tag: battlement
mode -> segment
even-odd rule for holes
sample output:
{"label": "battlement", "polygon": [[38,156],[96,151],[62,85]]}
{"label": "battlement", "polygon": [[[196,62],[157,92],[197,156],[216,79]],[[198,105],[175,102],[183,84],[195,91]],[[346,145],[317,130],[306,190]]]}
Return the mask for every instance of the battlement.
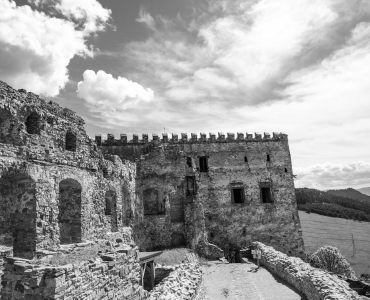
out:
{"label": "battlement", "polygon": [[17,90],[13,88],[6,83],[0,80],[0,108],[9,111],[13,109],[20,110],[27,110],[27,107],[32,107],[37,109],[41,113],[43,111],[54,116],[65,119],[71,122],[75,123],[80,126],[84,125],[85,121],[70,109],[61,107],[60,105],[52,101],[47,102],[38,95],[31,92],[27,92],[25,89],[21,89]]}
{"label": "battlement", "polygon": [[115,139],[114,134],[108,134],[107,139],[103,140],[101,134],[97,134],[95,137],[95,141],[98,146],[123,146],[129,144],[145,144],[150,142],[167,143],[206,143],[229,142],[256,141],[276,141],[287,140],[287,136],[285,133],[273,132],[272,136],[266,132],[262,134],[257,132],[253,134],[247,132],[246,134],[239,132],[235,135],[235,133],[226,133],[218,132],[217,137],[215,133],[209,133],[208,138],[206,133],[200,133],[199,138],[197,133],[191,133],[190,136],[186,133],[181,133],[180,138],[177,133],[172,133],[170,139],[167,133],[162,133],[162,139],[156,134],[152,134],[152,140],[149,140],[149,136],[147,133],[143,134],[140,140],[138,134],[133,134],[132,139],[128,139],[127,134],[120,134],[120,139]]}

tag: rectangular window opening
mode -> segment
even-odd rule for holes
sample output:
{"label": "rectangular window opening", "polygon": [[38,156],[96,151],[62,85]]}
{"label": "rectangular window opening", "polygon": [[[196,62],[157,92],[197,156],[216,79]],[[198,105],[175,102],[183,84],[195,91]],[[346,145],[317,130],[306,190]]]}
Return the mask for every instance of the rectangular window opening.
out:
{"label": "rectangular window opening", "polygon": [[265,203],[273,203],[271,195],[271,191],[269,187],[261,187],[261,192],[262,202]]}
{"label": "rectangular window opening", "polygon": [[196,194],[195,181],[195,177],[193,176],[187,176],[187,188],[186,195],[188,196],[192,196]]}
{"label": "rectangular window opening", "polygon": [[187,157],[187,165],[188,167],[192,167],[192,161],[191,157]]}
{"label": "rectangular window opening", "polygon": [[199,157],[200,171],[201,172],[208,172],[208,166],[207,157]]}
{"label": "rectangular window opening", "polygon": [[231,202],[236,203],[244,203],[244,189],[242,188],[233,188],[232,191],[232,195],[233,201]]}

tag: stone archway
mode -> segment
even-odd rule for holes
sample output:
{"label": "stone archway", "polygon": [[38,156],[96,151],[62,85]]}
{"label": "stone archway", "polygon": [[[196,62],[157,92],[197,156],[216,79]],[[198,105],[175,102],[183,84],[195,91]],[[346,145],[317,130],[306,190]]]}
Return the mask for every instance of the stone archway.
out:
{"label": "stone archway", "polygon": [[61,181],[59,185],[59,213],[58,218],[59,226],[60,242],[61,244],[76,243],[81,242],[82,238],[82,227],[81,216],[82,212],[81,205],[81,195],[82,189],[80,183],[73,179],[68,178]]}

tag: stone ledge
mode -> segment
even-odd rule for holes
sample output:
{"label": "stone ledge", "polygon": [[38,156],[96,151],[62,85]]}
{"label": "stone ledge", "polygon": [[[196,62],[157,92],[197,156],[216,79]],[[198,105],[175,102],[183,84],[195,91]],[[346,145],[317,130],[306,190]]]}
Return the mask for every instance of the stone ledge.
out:
{"label": "stone ledge", "polygon": [[332,275],[320,269],[315,268],[296,257],[290,257],[274,249],[259,242],[254,242],[252,245],[256,248],[262,250],[262,256],[261,263],[269,270],[285,280],[307,296],[308,300],[357,300],[365,299],[349,288],[349,284],[335,275]]}
{"label": "stone ledge", "polygon": [[150,292],[148,300],[170,299],[168,300],[195,300],[199,298],[200,292],[202,288],[202,272],[199,263],[192,261],[193,262],[183,263],[177,266],[175,270]]}

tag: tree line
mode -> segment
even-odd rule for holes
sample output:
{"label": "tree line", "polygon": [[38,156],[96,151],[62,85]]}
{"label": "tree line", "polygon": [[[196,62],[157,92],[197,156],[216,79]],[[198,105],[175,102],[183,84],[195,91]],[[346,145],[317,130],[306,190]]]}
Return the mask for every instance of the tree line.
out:
{"label": "tree line", "polygon": [[370,221],[370,202],[362,201],[351,198],[344,197],[314,189],[304,188],[296,188],[296,197],[299,211],[301,210],[327,216],[362,221]]}

